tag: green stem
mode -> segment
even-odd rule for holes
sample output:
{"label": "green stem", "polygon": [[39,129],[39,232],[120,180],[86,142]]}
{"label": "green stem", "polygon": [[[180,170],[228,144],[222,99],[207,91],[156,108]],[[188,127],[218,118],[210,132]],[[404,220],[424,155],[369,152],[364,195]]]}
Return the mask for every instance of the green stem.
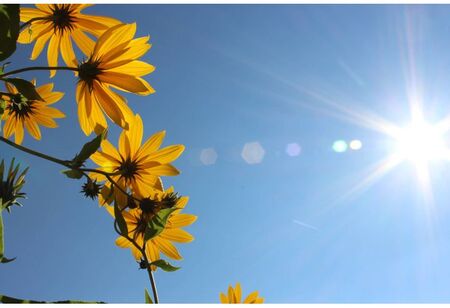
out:
{"label": "green stem", "polygon": [[151,284],[155,303],[159,303],[159,301],[156,284],[152,269],[151,268],[150,263],[145,253],[146,242],[144,242],[144,246],[141,251],[144,257],[144,260],[148,263],[147,270]]}
{"label": "green stem", "polygon": [[0,75],[0,78],[6,77],[7,76],[16,74],[28,71],[41,70],[65,70],[78,71],[78,68],[76,67],[48,67],[40,66],[38,67],[27,67],[19,69],[4,73],[5,74]]}
{"label": "green stem", "polygon": [[38,152],[20,145],[13,142],[1,136],[0,137],[0,141],[2,141],[22,151],[35,156],[45,159],[70,168],[69,163],[71,162],[58,159],[54,157]]}
{"label": "green stem", "polygon": [[22,151],[27,153],[56,163],[73,170],[77,170],[83,172],[84,175],[89,178],[86,172],[92,172],[104,175],[109,181],[123,193],[128,196],[132,198],[138,202],[141,202],[141,200],[126,192],[111,176],[113,174],[100,170],[96,169],[84,168],[75,168],[70,165],[71,161],[65,161],[36,151],[20,145],[13,142],[1,136],[0,135],[0,140]]}
{"label": "green stem", "polygon": [[147,257],[145,251],[146,242],[144,242],[144,246],[142,247],[139,246],[134,239],[130,238],[127,234],[122,234],[119,229],[117,225],[117,221],[115,218],[114,224],[114,228],[117,234],[125,238],[133,244],[141,253],[143,257],[145,262],[148,264],[147,269],[153,293],[154,299],[155,304],[159,303],[159,299],[157,291],[156,282],[151,269],[150,262]]}

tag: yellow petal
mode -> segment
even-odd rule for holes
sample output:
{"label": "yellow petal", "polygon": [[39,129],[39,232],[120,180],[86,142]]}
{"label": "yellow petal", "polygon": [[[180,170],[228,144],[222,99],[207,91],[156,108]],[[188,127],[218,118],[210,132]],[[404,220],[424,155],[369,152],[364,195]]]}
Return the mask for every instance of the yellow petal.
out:
{"label": "yellow petal", "polygon": [[14,120],[12,118],[8,118],[10,119],[7,119],[4,125],[3,132],[3,136],[6,138],[8,138],[13,134],[15,125]]}
{"label": "yellow petal", "polygon": [[51,118],[44,115],[39,114],[35,114],[34,117],[37,123],[43,126],[50,128],[55,128],[58,126],[56,122]]}
{"label": "yellow petal", "polygon": [[169,164],[163,164],[165,165],[161,165],[149,168],[147,170],[152,174],[160,176],[175,176],[179,174],[179,172],[176,168]]}
{"label": "yellow petal", "polygon": [[101,84],[97,82],[94,82],[93,95],[98,105],[100,105],[105,112],[113,121],[113,122],[122,127],[124,127],[126,123],[125,122],[124,117],[121,111],[117,106],[114,100],[106,92]]}
{"label": "yellow petal", "polygon": [[71,67],[75,67],[77,66],[77,62],[75,54],[73,48],[72,43],[69,32],[64,32],[64,34],[62,38],[61,39],[61,54],[63,59],[67,66]]}
{"label": "yellow petal", "polygon": [[246,298],[243,302],[249,304],[252,303],[257,299],[258,295],[258,291],[253,291],[255,292],[250,293]]}
{"label": "yellow petal", "polygon": [[241,288],[240,283],[237,283],[235,288],[234,291],[235,299],[237,303],[240,303],[241,301],[242,292]]}
{"label": "yellow petal", "polygon": [[31,60],[35,60],[41,53],[46,44],[50,38],[52,34],[52,32],[47,32],[47,33],[41,36],[37,39],[32,51],[31,58]]}
{"label": "yellow petal", "polygon": [[105,55],[109,53],[111,49],[125,42],[132,40],[136,31],[136,24],[135,23],[131,24],[120,24],[110,28],[101,35],[98,40],[94,48],[93,54],[97,57],[100,58]]}
{"label": "yellow petal", "polygon": [[28,44],[37,39],[45,35],[48,35],[48,33],[53,34],[51,24],[42,22],[35,22],[37,23],[33,23],[30,27],[26,28],[22,31],[20,33],[17,41],[22,44]]}
{"label": "yellow petal", "polygon": [[40,10],[34,8],[30,8],[20,7],[20,21],[22,22],[26,22],[33,18],[38,18],[47,16],[49,15],[45,13]]}
{"label": "yellow petal", "polygon": [[173,228],[180,228],[188,226],[192,224],[197,220],[197,216],[191,214],[179,213],[181,214],[173,215],[169,218],[170,226]]}
{"label": "yellow petal", "polygon": [[155,261],[160,259],[160,255],[159,251],[153,242],[151,240],[146,243],[146,254],[149,259],[150,262]]}
{"label": "yellow petal", "polygon": [[51,94],[41,95],[41,96],[44,100],[46,105],[50,105],[55,103],[61,99],[65,94],[62,92],[52,92]]}
{"label": "yellow petal", "polygon": [[35,4],[36,7],[40,10],[46,13],[52,13],[52,8],[56,5],[54,4]]}
{"label": "yellow petal", "polygon": [[108,28],[115,26],[121,22],[117,20],[112,18],[90,15],[80,14],[77,19],[77,23],[79,27],[83,30],[88,32],[98,37],[105,32]]}
{"label": "yellow petal", "polygon": [[24,136],[24,129],[22,123],[21,123],[18,121],[17,120],[15,127],[15,143],[20,144],[22,143]]}
{"label": "yellow petal", "polygon": [[128,248],[132,246],[132,243],[129,241],[124,237],[121,236],[116,239],[116,245],[122,248]]}
{"label": "yellow petal", "polygon": [[72,37],[75,43],[86,56],[90,56],[93,50],[95,45],[94,41],[80,30],[79,29],[75,29],[75,30],[70,33],[72,33]]}
{"label": "yellow petal", "polygon": [[[48,64],[50,67],[54,67],[58,66],[58,52],[60,45],[60,36],[56,34],[50,38],[50,40],[47,52]],[[56,74],[56,70],[51,70],[50,73],[50,77],[52,77]]]}
{"label": "yellow petal", "polygon": [[46,95],[51,94],[51,93],[53,89],[54,85],[53,83],[47,83],[49,84],[42,85],[38,87],[36,87],[36,91],[42,96]]}
{"label": "yellow petal", "polygon": [[123,130],[120,135],[119,138],[119,153],[125,158],[129,158],[130,156],[130,149],[129,140],[125,130]]}
{"label": "yellow petal", "polygon": [[127,74],[140,77],[148,74],[154,71],[155,67],[152,65],[142,61],[140,61],[135,60],[123,65],[107,70],[110,72],[115,72],[120,73]]}
{"label": "yellow petal", "polygon": [[222,304],[228,304],[228,300],[227,296],[223,293],[221,291],[220,296],[220,300]]}
{"label": "yellow petal", "polygon": [[90,135],[91,134],[93,129],[90,124],[86,113],[86,109],[87,99],[89,99],[90,101],[89,93],[85,93],[89,90],[86,89],[86,85],[84,83],[80,83],[77,85],[76,100],[78,104],[78,115],[80,126],[82,130],[86,135]]}
{"label": "yellow petal", "polygon": [[172,162],[178,158],[181,155],[185,148],[184,145],[172,145],[152,153],[145,157],[145,162],[150,162],[155,161],[161,163],[159,164],[164,164]]}
{"label": "yellow petal", "polygon": [[40,140],[41,138],[41,133],[38,125],[35,121],[34,119],[28,118],[25,121],[25,126],[29,132],[35,139]]}
{"label": "yellow petal", "polygon": [[137,114],[136,115],[133,122],[131,123],[130,128],[126,133],[128,136],[129,143],[130,149],[130,154],[133,158],[134,157],[141,145],[143,133],[143,125],[141,117]]}
{"label": "yellow petal", "polygon": [[156,237],[152,239],[152,240],[158,248],[159,249],[168,257],[177,260],[181,260],[182,258],[177,249],[171,242],[160,237]]}
{"label": "yellow petal", "polygon": [[105,139],[105,140],[102,141],[101,146],[102,151],[106,154],[112,157],[118,161],[121,159],[119,154],[116,149],[109,141]]}
{"label": "yellow petal", "polygon": [[134,93],[140,94],[144,94],[150,91],[146,84],[146,82],[139,78],[126,74],[107,71],[107,72],[103,73],[98,76],[100,81],[111,85],[121,90]]}
{"label": "yellow petal", "polygon": [[234,295],[234,291],[232,287],[233,286],[229,286],[228,291],[228,295],[229,303],[236,303],[235,297]]}
{"label": "yellow petal", "polygon": [[186,243],[190,242],[194,240],[194,237],[189,233],[181,229],[167,229],[166,227],[160,235],[161,237],[170,241],[172,241],[182,243]]}
{"label": "yellow petal", "polygon": [[93,20],[102,25],[105,30],[122,23],[120,21],[114,18],[102,16],[84,14],[82,15],[84,19]]}
{"label": "yellow petal", "polygon": [[139,150],[138,154],[136,155],[142,156],[146,156],[158,150],[162,143],[165,136],[166,131],[160,131],[151,136],[144,144]]}
{"label": "yellow petal", "polygon": [[113,48],[108,55],[105,55],[104,62],[105,60],[104,69],[110,69],[123,65],[141,57],[151,48],[151,44],[147,43],[150,37],[146,36],[135,39],[129,42],[124,43]]}

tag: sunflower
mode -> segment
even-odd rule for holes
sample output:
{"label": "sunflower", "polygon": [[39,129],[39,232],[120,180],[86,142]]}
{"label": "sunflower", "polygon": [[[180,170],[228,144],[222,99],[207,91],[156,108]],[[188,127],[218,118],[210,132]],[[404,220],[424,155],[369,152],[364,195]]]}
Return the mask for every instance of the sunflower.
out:
{"label": "sunflower", "polygon": [[[180,260],[182,257],[172,242],[185,243],[191,242],[194,239],[192,235],[180,228],[188,226],[196,221],[197,216],[190,214],[180,213],[184,209],[188,202],[188,197],[184,196],[177,199],[174,207],[177,208],[169,217],[163,231],[158,235],[147,241],[145,247],[145,253],[150,262],[155,261],[160,259],[160,251],[168,257],[175,260]],[[144,247],[144,234],[150,217],[146,215],[146,209],[141,206],[127,211],[122,211],[123,216],[127,224],[128,230],[128,237],[133,239],[139,247]],[[132,244],[129,240],[122,236],[116,239],[116,245],[122,248],[130,248],[132,253],[136,260],[140,260],[143,257],[141,251]],[[163,192],[157,193],[152,195],[151,200],[160,202],[174,195],[172,187]],[[105,206],[109,213],[114,217],[114,210],[113,206]]]}
{"label": "sunflower", "polygon": [[[228,289],[228,296],[221,292],[220,295],[220,299],[221,303],[228,304],[237,304],[241,303],[242,292],[241,287],[239,283],[237,283],[235,288],[234,288],[230,285]],[[255,292],[250,293],[245,299],[243,303],[246,304],[260,304],[264,302],[264,298],[259,297],[258,291],[253,291]]]}
{"label": "sunflower", "polygon": [[39,125],[51,128],[57,128],[57,123],[53,120],[56,118],[64,118],[65,116],[60,110],[48,106],[60,100],[65,94],[61,92],[52,92],[53,88],[53,83],[46,84],[36,88],[37,92],[44,101],[32,100],[28,100],[22,96],[12,84],[6,82],[6,87],[9,93],[1,95],[1,99],[6,100],[6,108],[2,118],[5,123],[3,133],[4,138],[8,138],[15,134],[15,143],[21,144],[24,137],[24,128],[37,140],[41,140],[41,133]]}
{"label": "sunflower", "polygon": [[[141,145],[143,134],[143,124],[140,116],[137,113],[130,125],[129,130],[124,130],[120,133],[118,150],[107,140],[103,140],[101,144],[101,149],[89,157],[100,167],[97,169],[111,174],[111,178],[124,190],[130,189],[132,193],[136,193],[140,195],[146,195],[150,193],[155,189],[162,190],[160,176],[174,176],[179,174],[179,171],[173,166],[170,163],[179,157],[184,150],[184,145],[173,145],[160,149],[163,140],[165,135],[165,131],[160,131],[149,138],[145,143]],[[106,176],[98,173],[92,173],[91,177],[99,182],[107,181]],[[119,189],[114,192],[120,194]]]}
{"label": "sunflower", "polygon": [[[18,42],[24,44],[28,44],[36,41],[32,52],[31,59],[34,60],[40,55],[47,42],[49,42],[47,52],[48,66],[58,66],[59,52],[67,66],[76,66],[77,62],[72,43],[72,39],[75,43],[86,56],[90,55],[94,47],[95,43],[85,32],[98,37],[108,29],[120,23],[118,20],[107,17],[82,14],[81,11],[85,8],[92,5],[88,4],[36,4],[36,8],[20,8],[20,20],[23,22],[31,22],[30,28],[23,31],[19,34]],[[51,77],[57,72],[53,70],[51,73]]]}
{"label": "sunflower", "polygon": [[154,66],[137,59],[146,53],[151,46],[148,42],[149,36],[133,39],[136,31],[136,23],[132,24],[122,24],[112,27],[101,35],[96,43],[92,53],[88,59],[78,65],[79,79],[76,92],[76,98],[78,105],[78,115],[81,128],[86,135],[91,134],[94,130],[97,134],[107,126],[103,112],[115,123],[123,128],[128,129],[128,123],[134,115],[129,108],[125,99],[120,95],[111,90],[111,87],[127,92],[131,92],[141,95],[148,95],[156,91],[141,77],[150,73],[154,70]]}

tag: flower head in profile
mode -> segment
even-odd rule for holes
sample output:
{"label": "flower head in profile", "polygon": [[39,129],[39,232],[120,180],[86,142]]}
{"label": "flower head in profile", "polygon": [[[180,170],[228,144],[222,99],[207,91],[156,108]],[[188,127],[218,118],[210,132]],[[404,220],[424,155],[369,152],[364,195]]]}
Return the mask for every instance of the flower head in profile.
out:
{"label": "flower head in profile", "polygon": [[25,176],[28,168],[24,169],[19,175],[20,164],[14,165],[14,158],[13,158],[8,171],[6,172],[4,160],[1,161],[0,166],[0,211],[6,209],[9,213],[11,206],[15,205],[22,206],[17,199],[26,198],[26,194],[21,191],[22,188],[25,183]]}
{"label": "flower head in profile", "polygon": [[[144,235],[149,221],[157,211],[155,205],[167,204],[174,201],[174,203],[169,206],[177,209],[170,214],[164,229],[161,233],[147,241],[145,247],[145,253],[150,262],[159,260],[161,252],[171,259],[178,260],[183,259],[179,253],[173,242],[182,243],[186,243],[190,242],[194,239],[192,235],[181,228],[191,225],[196,221],[197,217],[191,214],[180,213],[184,209],[188,202],[188,197],[184,196],[179,198],[174,198],[173,188],[172,187],[164,192],[157,192],[147,197],[147,204],[141,204],[135,208],[124,211],[122,213],[128,228],[128,237],[134,240],[140,248],[144,247]],[[122,248],[130,248],[132,253],[136,260],[140,260],[143,257],[141,251],[136,247],[126,237],[120,236],[116,241],[117,245]],[[114,211],[113,206],[105,206],[109,213],[114,217]],[[156,268],[152,267],[153,271]]]}
{"label": "flower head in profile", "polygon": [[[171,163],[179,157],[184,150],[184,145],[173,145],[160,149],[162,143],[165,135],[164,130],[153,135],[142,144],[143,132],[143,125],[141,117],[137,114],[130,124],[129,130],[124,130],[120,133],[118,150],[107,140],[103,140],[101,144],[101,149],[89,157],[100,167],[96,169],[111,174],[111,178],[124,190],[129,189],[133,194],[146,195],[156,190],[162,190],[160,176],[174,176],[180,173]],[[91,177],[99,182],[107,181],[106,176],[96,173],[92,173]],[[114,189],[117,198],[124,197],[120,190]]]}
{"label": "flower head in profile", "polygon": [[35,88],[37,92],[44,101],[34,100],[28,100],[18,92],[16,88],[10,83],[5,83],[9,94],[1,95],[1,99],[6,102],[6,108],[1,120],[5,121],[3,131],[3,137],[8,138],[15,134],[15,143],[22,144],[25,127],[30,135],[37,140],[41,139],[40,125],[45,127],[54,128],[58,126],[54,119],[57,118],[64,118],[65,116],[62,112],[55,108],[49,106],[60,100],[65,94],[61,92],[53,92],[53,82]]}
{"label": "flower head in profile", "polygon": [[132,120],[133,114],[129,108],[126,101],[122,96],[111,90],[113,88],[141,95],[147,95],[154,93],[154,89],[142,77],[154,71],[154,66],[142,61],[137,60],[148,51],[151,46],[148,42],[149,37],[142,37],[133,39],[136,31],[136,24],[121,24],[111,28],[101,35],[96,43],[92,53],[88,59],[78,65],[79,79],[76,92],[76,98],[78,105],[78,115],[81,128],[86,135],[91,134],[94,130],[97,134],[106,128],[107,124],[104,113],[115,123],[123,128],[128,129],[128,123]]}
{"label": "flower head in profile", "polygon": [[242,292],[241,287],[239,283],[237,283],[235,288],[234,288],[230,285],[228,289],[228,294],[220,293],[220,299],[221,303],[228,304],[237,304],[241,303],[248,304],[260,304],[264,302],[264,298],[260,297],[258,291],[255,291],[251,293],[247,296],[243,302],[241,302],[242,298]]}
{"label": "flower head in profile", "polygon": [[[67,66],[76,66],[77,62],[72,43],[72,39],[83,53],[87,56],[91,55],[95,42],[85,33],[88,33],[97,37],[104,33],[107,29],[120,23],[120,21],[112,18],[100,16],[87,15],[80,12],[91,4],[36,4],[36,8],[20,8],[20,19],[23,23],[32,21],[30,27],[21,32],[18,39],[18,43],[27,44],[36,42],[33,48],[31,59],[34,60],[40,55],[48,41],[47,59],[49,67],[58,66],[58,59],[60,53]],[[51,76],[56,73],[53,69]]]}

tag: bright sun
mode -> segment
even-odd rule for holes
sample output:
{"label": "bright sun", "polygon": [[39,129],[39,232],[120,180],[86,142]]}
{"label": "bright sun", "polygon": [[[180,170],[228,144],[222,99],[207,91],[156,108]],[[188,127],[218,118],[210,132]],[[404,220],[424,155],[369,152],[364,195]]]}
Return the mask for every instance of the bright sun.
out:
{"label": "bright sun", "polygon": [[445,159],[448,155],[449,151],[444,140],[442,132],[438,128],[423,121],[415,121],[408,127],[399,129],[395,135],[397,142],[396,154],[398,155],[401,160],[408,160],[416,164],[423,164],[435,160]]}

